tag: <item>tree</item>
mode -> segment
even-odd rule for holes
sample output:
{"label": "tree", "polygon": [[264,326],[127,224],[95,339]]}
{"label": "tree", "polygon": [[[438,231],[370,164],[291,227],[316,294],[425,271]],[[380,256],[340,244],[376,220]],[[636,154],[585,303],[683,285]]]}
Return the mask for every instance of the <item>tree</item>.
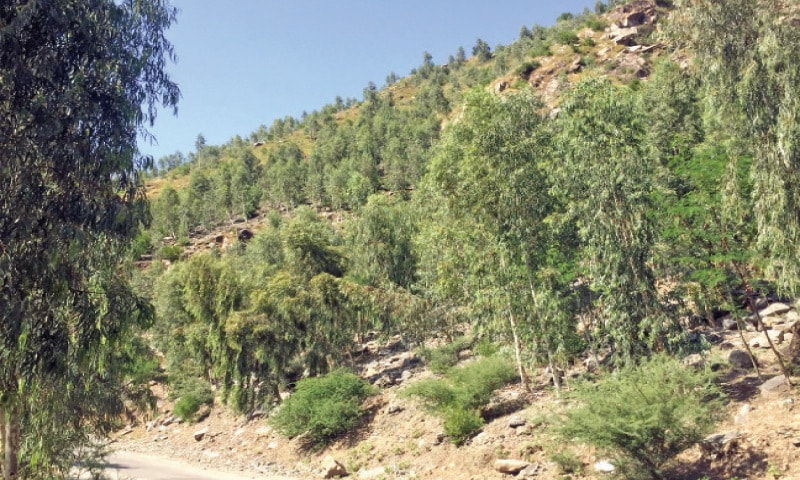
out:
{"label": "tree", "polygon": [[[65,453],[88,439],[89,432],[106,433],[110,423],[100,421],[119,410],[120,372],[111,358],[125,342],[132,327],[148,323],[151,309],[134,293],[114,263],[147,214],[136,172],[150,167],[153,161],[138,154],[136,143],[139,134],[150,139],[146,127],[153,124],[158,104],[175,108],[180,92],[165,72],[165,64],[174,54],[163,33],[175,19],[176,10],[163,0],[57,0],[42,3],[13,0],[0,3],[0,151],[3,194],[0,203],[0,379],[0,428],[3,433],[3,479],[34,478],[42,471],[69,468]],[[101,390],[109,394],[95,401],[87,398],[85,393]],[[49,426],[61,432],[36,430],[48,420],[56,420]],[[87,402],[71,409],[80,400]]]}
{"label": "tree", "polygon": [[491,49],[488,43],[483,40],[478,38],[475,45],[473,46],[472,53],[480,62],[485,62],[491,59]]}
{"label": "tree", "polygon": [[654,236],[654,223],[650,213],[656,209],[652,202],[657,187],[656,166],[643,149],[644,128],[632,91],[626,87],[615,87],[608,80],[590,79],[579,84],[566,96],[557,124],[558,161],[552,168],[561,180],[554,183],[564,195],[581,233],[586,273],[594,289],[601,294],[598,306],[603,310],[605,321],[602,330],[612,338],[616,350],[626,362],[656,347],[675,326],[663,313],[651,265]]}

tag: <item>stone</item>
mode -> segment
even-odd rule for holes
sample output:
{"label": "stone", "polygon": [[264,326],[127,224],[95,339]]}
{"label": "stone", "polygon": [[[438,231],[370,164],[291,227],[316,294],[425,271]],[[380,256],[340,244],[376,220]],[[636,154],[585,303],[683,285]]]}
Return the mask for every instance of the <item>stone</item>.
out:
{"label": "stone", "polygon": [[778,375],[766,381],[758,387],[760,391],[763,396],[775,396],[790,392],[789,391],[789,388],[786,382],[786,377],[783,375]]}
{"label": "stone", "polygon": [[697,368],[702,368],[705,364],[705,360],[703,356],[699,354],[695,353],[687,356],[682,360],[685,365]]}
{"label": "stone", "polygon": [[508,459],[497,459],[494,464],[494,469],[501,473],[514,475],[520,472],[531,464],[522,460]]}
{"label": "stone", "polygon": [[414,373],[409,370],[404,370],[401,375],[400,379],[402,382],[406,382],[412,378],[413,374]]}
{"label": "stone", "polygon": [[624,45],[631,46],[636,44],[635,39],[639,32],[638,27],[632,27],[628,28],[620,28],[612,30],[607,36],[611,41],[619,45]]}
{"label": "stone", "polygon": [[509,427],[517,429],[515,428],[521,427],[526,425],[526,419],[516,416],[512,417],[509,421]]}
{"label": "stone", "polygon": [[[749,346],[752,348],[769,348],[769,343],[763,333],[758,335],[749,341]],[[784,331],[772,329],[765,332],[769,337],[773,344],[779,344],[783,343],[784,339]]]}
{"label": "stone", "polygon": [[384,477],[387,472],[385,466],[381,466],[370,469],[363,469],[358,471],[357,476],[358,480],[366,480],[379,479]]}
{"label": "stone", "polygon": [[729,317],[722,319],[722,325],[723,329],[733,331],[738,330],[738,323],[733,319]]}
{"label": "stone", "polygon": [[203,428],[203,429],[198,430],[193,433],[193,438],[198,442],[202,440],[205,436],[208,430],[207,428]]}
{"label": "stone", "polygon": [[754,369],[753,363],[749,354],[743,350],[733,349],[728,356],[728,360],[734,367],[742,369]]}
{"label": "stone", "polygon": [[261,427],[259,428],[255,431],[255,435],[259,438],[263,437],[268,436],[272,433],[272,428],[268,426],[264,426],[266,427]]}
{"label": "stone", "polygon": [[536,463],[531,463],[517,474],[517,478],[526,479],[530,479],[536,477],[541,472],[542,468],[540,464]]}
{"label": "stone", "polygon": [[714,434],[707,437],[699,443],[701,451],[705,457],[709,457],[713,460],[728,456],[738,448],[739,441],[742,437],[741,433],[735,431],[733,432]]}
{"label": "stone", "polygon": [[762,318],[776,315],[780,315],[788,312],[793,308],[783,303],[776,302],[759,311],[759,314]]}
{"label": "stone", "polygon": [[322,464],[323,478],[328,479],[336,477],[340,477],[347,476],[348,473],[344,465],[339,462],[330,455],[328,455],[323,459]]}
{"label": "stone", "polygon": [[395,414],[400,412],[403,411],[403,407],[401,405],[397,404],[392,404],[387,407],[386,413],[389,414]]}
{"label": "stone", "polygon": [[734,418],[734,424],[739,425],[744,425],[747,421],[749,412],[753,410],[753,407],[748,403],[742,405],[739,409],[737,414]]}
{"label": "stone", "polygon": [[601,460],[596,462],[593,466],[594,470],[598,472],[605,473],[612,473],[615,471],[615,467],[610,461],[606,460]]}

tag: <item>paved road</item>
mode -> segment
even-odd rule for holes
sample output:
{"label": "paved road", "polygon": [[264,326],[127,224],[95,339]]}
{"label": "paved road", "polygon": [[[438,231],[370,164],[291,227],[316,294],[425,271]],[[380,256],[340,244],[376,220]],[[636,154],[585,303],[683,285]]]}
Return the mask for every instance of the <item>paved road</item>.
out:
{"label": "paved road", "polygon": [[242,473],[231,473],[211,470],[183,462],[161,457],[137,453],[120,451],[112,453],[108,458],[109,464],[106,475],[112,480],[292,480],[287,477]]}

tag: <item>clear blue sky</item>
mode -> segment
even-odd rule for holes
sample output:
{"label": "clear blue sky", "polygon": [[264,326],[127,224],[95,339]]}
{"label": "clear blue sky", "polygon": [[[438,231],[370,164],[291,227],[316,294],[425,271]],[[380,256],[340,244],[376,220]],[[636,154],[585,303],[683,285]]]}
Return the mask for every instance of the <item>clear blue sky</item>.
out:
{"label": "clear blue sky", "polygon": [[507,45],[516,39],[522,26],[551,25],[559,14],[565,12],[579,13],[586,7],[593,8],[595,0],[506,0],[502,2],[462,0],[240,0],[171,0],[179,9],[178,22],[167,32],[178,56],[178,62],[167,67],[183,92],[177,118],[165,111],[160,113],[151,132],[157,137],[158,145],[140,144],[140,150],[156,159],[176,151],[191,152],[198,133],[203,134],[209,145],[221,145],[237,134],[247,136],[262,124],[271,125],[274,119],[319,109],[339,96],[361,99],[363,89],[371,81],[382,87],[388,73],[393,71],[402,77],[421,64],[425,50],[431,54],[435,63],[442,63],[462,45],[469,56],[477,38],[482,38],[494,48],[497,44]]}

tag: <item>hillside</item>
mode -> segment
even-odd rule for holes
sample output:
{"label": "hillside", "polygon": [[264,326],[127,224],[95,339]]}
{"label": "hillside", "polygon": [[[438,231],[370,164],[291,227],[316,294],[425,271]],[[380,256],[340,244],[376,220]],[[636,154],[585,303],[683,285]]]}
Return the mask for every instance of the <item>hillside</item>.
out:
{"label": "hillside", "polygon": [[[133,243],[131,276],[155,307],[155,323],[144,336],[151,351],[135,378],[150,381],[160,400],[155,420],[141,415],[117,436],[122,450],[166,454],[230,469],[307,478],[323,476],[333,457],[355,478],[508,478],[495,461],[524,461],[519,478],[603,478],[604,460],[623,470],[619,438],[583,442],[558,432],[592,392],[651,361],[681,365],[675,392],[658,391],[652,416],[630,423],[632,442],[654,456],[677,454],[677,462],[631,454],[623,478],[800,478],[794,459],[800,436],[794,405],[800,345],[794,299],[800,294],[800,175],[796,96],[800,82],[793,68],[800,45],[795,6],[764,0],[751,0],[726,8],[710,3],[633,0],[561,17],[553,27],[523,27],[515,43],[493,48],[478,40],[469,58],[462,48],[442,66],[427,58],[408,76],[366,86],[362,100],[340,99],[298,119],[287,117],[216,147],[198,138],[194,152],[167,157],[145,176],[154,221]],[[303,381],[326,378],[344,368],[376,387],[357,425],[314,448],[307,432],[287,438],[269,421],[296,397]],[[483,361],[501,362],[502,376],[457,373]],[[695,375],[713,377],[714,394],[685,388]],[[685,409],[669,418],[671,401],[686,398],[703,417]],[[405,391],[417,388],[443,403],[434,408]],[[617,406],[622,416],[643,400],[637,396]],[[656,419],[663,422],[642,434],[638,427]],[[444,368],[436,362],[439,354],[453,361]],[[671,385],[642,378],[653,389]]]}

